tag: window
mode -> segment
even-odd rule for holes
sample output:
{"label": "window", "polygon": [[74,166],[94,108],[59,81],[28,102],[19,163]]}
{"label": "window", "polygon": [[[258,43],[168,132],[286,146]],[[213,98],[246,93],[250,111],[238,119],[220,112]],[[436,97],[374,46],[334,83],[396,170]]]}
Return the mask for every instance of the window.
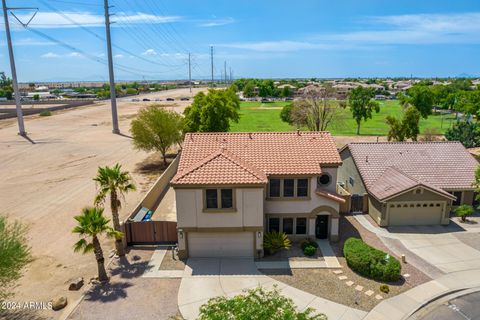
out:
{"label": "window", "polygon": [[330,184],[331,179],[330,175],[326,174],[322,174],[317,180],[317,184],[320,186],[326,186]]}
{"label": "window", "polygon": [[279,232],[280,230],[280,219],[278,218],[270,218],[269,221],[269,232],[275,231]]}
{"label": "window", "polygon": [[205,209],[234,209],[234,198],[233,189],[205,189]]}
{"label": "window", "polygon": [[209,209],[214,209],[218,208],[218,196],[217,189],[207,189],[206,192],[206,208]]}
{"label": "window", "polygon": [[294,197],[294,179],[284,179],[283,182],[283,196],[286,197]]}
{"label": "window", "polygon": [[280,197],[280,179],[270,179],[269,186],[269,196],[272,197]]}
{"label": "window", "polygon": [[306,227],[307,219],[305,218],[297,218],[296,221],[296,234],[306,234]]}
{"label": "window", "polygon": [[298,179],[297,182],[297,197],[307,197],[308,195],[308,179]]}
{"label": "window", "polygon": [[231,189],[221,189],[221,208],[233,208],[233,190]]}
{"label": "window", "polygon": [[283,221],[283,232],[286,234],[293,234],[293,218],[284,218]]}

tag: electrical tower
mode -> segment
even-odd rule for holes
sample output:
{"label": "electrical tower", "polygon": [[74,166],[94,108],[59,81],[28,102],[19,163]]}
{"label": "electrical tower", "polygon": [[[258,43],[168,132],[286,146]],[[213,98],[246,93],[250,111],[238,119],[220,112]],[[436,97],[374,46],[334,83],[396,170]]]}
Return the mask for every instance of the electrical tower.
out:
{"label": "electrical tower", "polygon": [[192,93],[192,86],[191,69],[191,55],[189,52],[188,56],[188,60],[189,74],[189,83],[190,93]]}
{"label": "electrical tower", "polygon": [[210,47],[211,51],[210,49],[211,53],[210,51],[211,59],[211,80],[212,86],[213,88],[214,80],[214,71],[213,54],[213,46]]}

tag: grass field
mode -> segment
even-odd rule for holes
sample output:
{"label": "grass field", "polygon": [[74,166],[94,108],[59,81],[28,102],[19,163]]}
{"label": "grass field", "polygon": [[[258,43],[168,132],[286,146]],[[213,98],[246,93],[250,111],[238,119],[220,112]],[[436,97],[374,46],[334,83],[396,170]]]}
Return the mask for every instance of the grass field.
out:
{"label": "grass field", "polygon": [[[271,102],[267,103],[255,102],[241,102],[240,115],[240,119],[239,123],[232,123],[230,131],[234,132],[267,131],[288,131],[296,129],[280,120],[280,114],[282,107],[289,102]],[[366,122],[362,122],[360,131],[361,135],[380,136],[387,135],[389,129],[384,119],[389,115],[401,118],[402,109],[398,101],[393,101],[388,101],[380,102],[380,113],[374,113],[373,118]],[[347,107],[335,120],[328,129],[333,135],[356,135],[356,123],[352,118],[350,110]],[[454,121],[454,114],[450,115],[432,115],[425,119],[420,119],[420,128],[421,134],[427,128],[436,128],[438,132],[443,133]]]}

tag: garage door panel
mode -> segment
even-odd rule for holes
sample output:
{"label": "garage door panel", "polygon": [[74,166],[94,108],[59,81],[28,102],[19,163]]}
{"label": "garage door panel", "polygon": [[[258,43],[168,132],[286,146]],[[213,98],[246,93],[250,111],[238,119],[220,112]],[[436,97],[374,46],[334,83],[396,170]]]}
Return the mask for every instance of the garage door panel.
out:
{"label": "garage door panel", "polygon": [[216,233],[188,233],[188,245],[189,257],[253,257],[254,253],[254,236],[252,232],[220,232]]}
{"label": "garage door panel", "polygon": [[[429,225],[440,224],[442,219],[443,211],[443,205],[440,203],[413,203],[413,207],[410,202],[406,208],[405,205],[406,204],[396,203],[389,204],[389,226],[414,225]],[[428,206],[423,206],[426,204]]]}

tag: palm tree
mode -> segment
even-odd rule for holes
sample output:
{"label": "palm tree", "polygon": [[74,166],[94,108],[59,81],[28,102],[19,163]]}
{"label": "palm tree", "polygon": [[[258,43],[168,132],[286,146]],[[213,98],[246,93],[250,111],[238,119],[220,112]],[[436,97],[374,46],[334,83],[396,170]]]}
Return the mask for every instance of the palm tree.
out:
{"label": "palm tree", "polygon": [[[93,179],[99,187],[99,191],[96,196],[94,202],[96,206],[100,205],[104,203],[108,194],[110,194],[110,205],[112,214],[113,226],[116,231],[121,232],[118,210],[121,208],[121,203],[118,196],[124,197],[124,194],[130,191],[135,191],[136,189],[135,185],[131,182],[131,178],[128,172],[121,170],[121,165],[117,164],[111,168],[107,166],[98,168],[97,176]],[[116,245],[117,256],[124,256],[125,252],[122,239],[116,239],[115,245]]]}
{"label": "palm tree", "polygon": [[110,238],[115,238],[117,239],[123,237],[122,233],[115,230],[108,225],[110,221],[103,216],[104,208],[88,207],[82,209],[82,214],[74,217],[79,224],[73,228],[72,232],[77,233],[82,237],[74,246],[74,251],[77,252],[82,251],[83,254],[93,251],[97,260],[98,274],[99,281],[108,281],[108,277],[105,269],[103,252],[99,241],[98,236],[105,233]]}

